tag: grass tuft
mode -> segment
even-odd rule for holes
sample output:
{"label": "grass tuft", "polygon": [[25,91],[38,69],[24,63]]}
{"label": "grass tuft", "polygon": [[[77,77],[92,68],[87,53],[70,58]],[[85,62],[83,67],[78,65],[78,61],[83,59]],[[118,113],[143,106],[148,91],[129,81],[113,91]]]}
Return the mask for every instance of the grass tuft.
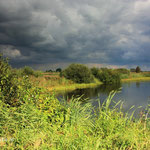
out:
{"label": "grass tuft", "polygon": [[[57,102],[55,103],[56,100],[54,95],[47,94],[45,93],[43,100],[49,99],[41,103],[42,95],[40,95],[40,101],[35,104],[34,103],[26,102],[18,107],[9,107],[1,101],[0,102],[0,141],[0,145],[1,149],[64,149],[66,150],[87,149],[91,150],[96,149],[136,149],[150,149],[150,121],[148,117],[149,109],[147,107],[147,114],[143,114],[141,118],[137,119],[130,117],[127,113],[125,114],[121,111],[122,107],[121,102],[116,103],[111,109],[110,106],[113,102],[112,100],[116,92],[111,92],[107,99],[103,104],[99,103],[98,109],[93,108],[93,107],[90,103],[82,104],[80,100],[82,98],[74,98],[67,102],[64,100],[61,104]],[[93,111],[95,112],[93,115]]]}

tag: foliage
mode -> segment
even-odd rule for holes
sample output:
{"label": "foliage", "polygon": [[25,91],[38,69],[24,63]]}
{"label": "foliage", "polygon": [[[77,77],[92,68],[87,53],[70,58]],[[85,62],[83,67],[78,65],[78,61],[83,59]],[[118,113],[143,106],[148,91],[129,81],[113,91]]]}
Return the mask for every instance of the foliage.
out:
{"label": "foliage", "polygon": [[120,83],[120,75],[117,73],[116,73],[109,69],[106,69],[101,71],[99,77],[101,78],[99,78],[101,82],[103,82],[105,84],[109,84]]}
{"label": "foliage", "polygon": [[46,72],[53,72],[53,70],[49,69],[50,70],[46,70]]}
{"label": "foliage", "polygon": [[0,56],[0,94],[2,98],[3,96],[3,101],[9,104],[12,104],[15,100],[17,97],[18,84],[17,82],[18,78],[16,74],[12,72],[12,68],[10,67],[8,63],[8,59],[4,58],[1,54]]}
{"label": "foliage", "polygon": [[[73,149],[121,149],[150,149],[150,119],[147,117],[150,111],[148,106],[146,110],[146,114],[144,114],[138,119],[133,118],[133,117],[123,113],[121,108],[122,104],[118,102],[112,105],[113,101],[112,100],[115,94],[113,91],[101,105],[100,100],[98,110],[92,107],[91,103],[81,103],[81,98],[73,98],[68,102],[64,100],[60,102],[55,98],[55,93],[51,93],[47,90],[36,85],[33,86],[26,75],[20,78],[16,75],[16,71],[9,66],[7,60],[1,56],[0,59],[0,126],[0,149],[64,149],[68,150]],[[113,70],[102,69],[97,73],[100,74],[103,72],[113,74]],[[11,94],[11,97],[8,95]]]}
{"label": "foliage", "polygon": [[91,68],[91,71],[94,76],[94,77],[99,78],[101,77],[99,77],[100,75],[100,69],[99,69],[95,67]]}
{"label": "foliage", "polygon": [[61,68],[57,68],[56,71],[57,72],[61,72],[63,70]]}
{"label": "foliage", "polygon": [[116,71],[110,70],[112,69],[103,68],[99,69],[95,68],[92,68],[91,70],[94,76],[99,79],[99,80],[105,84],[109,84],[120,83],[120,76],[118,72]]}
{"label": "foliage", "polygon": [[129,75],[130,73],[131,72],[127,69],[125,68],[120,68],[116,69],[116,72],[120,74],[125,74]]}
{"label": "foliage", "polygon": [[85,65],[79,64],[71,64],[69,67],[64,70],[61,74],[61,76],[65,76],[64,77],[77,83],[88,83],[93,82],[93,77],[91,72]]}
{"label": "foliage", "polygon": [[20,70],[21,74],[20,72],[21,76],[27,75],[28,76],[33,76],[37,77],[42,76],[42,72],[40,71],[36,71],[34,70],[30,67],[28,66],[26,66]]}
{"label": "foliage", "polygon": [[143,75],[145,77],[150,77],[150,72],[144,72]]}
{"label": "foliage", "polygon": [[[99,103],[98,109],[96,110],[92,107],[90,103],[83,104],[80,102],[80,98],[73,99],[69,102],[64,101],[60,104],[55,98],[54,94],[49,94],[41,88],[38,93],[34,94],[35,97],[29,100],[30,96],[24,98],[25,103],[18,107],[13,107],[9,108],[0,100],[0,136],[0,143],[1,149],[64,149],[68,150],[73,149],[73,150],[80,149],[111,149],[109,150],[118,149],[141,149],[139,150],[149,149],[150,140],[150,120],[143,115],[141,118],[137,119],[133,118],[127,114],[123,114],[121,110],[121,104],[119,108],[120,103],[114,104],[110,110],[110,106],[113,102],[112,99],[115,93],[111,93],[104,103]],[[37,99],[36,103],[31,100]],[[95,113],[93,114],[93,110]]]}
{"label": "foliage", "polygon": [[1,55],[0,58],[0,90],[1,100],[7,104],[11,106],[16,106],[20,105],[23,101],[22,102],[23,97],[27,94],[31,87],[31,82],[30,84],[29,80],[27,76],[21,77],[23,78],[18,77],[18,76],[17,72],[12,69],[8,63],[8,60]]}
{"label": "foliage", "polygon": [[138,66],[137,66],[135,71],[137,72],[135,73],[140,73],[141,72],[141,68]]}
{"label": "foliage", "polygon": [[34,75],[34,72],[32,68],[28,66],[25,66],[22,71],[22,74],[25,75]]}

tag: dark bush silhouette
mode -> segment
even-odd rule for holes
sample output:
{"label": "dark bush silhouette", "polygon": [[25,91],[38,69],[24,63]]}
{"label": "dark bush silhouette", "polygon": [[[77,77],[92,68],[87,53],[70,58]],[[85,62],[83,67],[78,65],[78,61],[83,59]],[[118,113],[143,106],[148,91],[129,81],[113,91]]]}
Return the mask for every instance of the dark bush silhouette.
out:
{"label": "dark bush silhouette", "polygon": [[57,68],[56,71],[57,72],[61,72],[63,70],[61,68]]}
{"label": "dark bush silhouette", "polygon": [[93,80],[93,76],[90,70],[85,65],[79,64],[71,64],[68,68],[63,71],[62,70],[61,76],[65,76],[64,77],[73,81],[77,83],[88,83],[93,82],[94,78]]}
{"label": "dark bush silhouette", "polygon": [[135,71],[137,72],[135,73],[140,73],[141,72],[141,68],[138,66],[137,66]]}

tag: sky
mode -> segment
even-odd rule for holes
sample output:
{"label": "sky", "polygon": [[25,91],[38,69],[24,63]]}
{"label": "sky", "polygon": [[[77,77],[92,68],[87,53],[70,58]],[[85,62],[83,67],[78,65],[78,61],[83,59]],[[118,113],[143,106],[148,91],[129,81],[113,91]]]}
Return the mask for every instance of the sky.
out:
{"label": "sky", "polygon": [[150,70],[150,0],[0,0],[0,51],[5,56],[10,58],[10,64],[14,67],[19,68],[17,67],[31,66],[36,69],[42,69],[42,70],[60,67],[64,68],[71,63],[78,63],[87,64],[88,66],[105,67],[125,67],[129,68],[139,66],[144,70]]}

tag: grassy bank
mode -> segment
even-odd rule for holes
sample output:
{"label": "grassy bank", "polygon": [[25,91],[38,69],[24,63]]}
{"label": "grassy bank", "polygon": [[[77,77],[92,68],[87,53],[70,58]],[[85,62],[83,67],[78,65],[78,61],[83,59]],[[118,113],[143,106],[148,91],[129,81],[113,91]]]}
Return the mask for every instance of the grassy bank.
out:
{"label": "grassy bank", "polygon": [[[95,109],[88,102],[83,106],[79,100],[80,99],[74,99],[68,103],[64,101],[61,105],[55,98],[54,95],[46,95],[46,92],[43,98],[43,95],[37,95],[38,97],[36,103],[33,102],[26,99],[25,103],[18,107],[12,107],[8,108],[3,102],[1,102],[0,109],[1,120],[0,125],[0,149],[45,149],[78,150],[76,149],[85,150],[89,150],[108,149],[112,150],[117,149],[138,149],[142,150],[146,149],[150,149],[150,121],[147,117],[148,113],[142,115],[139,119],[135,119],[127,114],[123,114],[121,108],[115,107],[120,104],[114,104],[114,106],[111,110],[109,107],[112,99],[115,93],[111,93],[107,99],[103,104],[99,104],[99,108]],[[94,110],[95,112],[94,114],[90,113]],[[45,102],[43,101],[48,100]]]}
{"label": "grassy bank", "polygon": [[127,76],[125,76],[120,80],[123,82],[131,82],[134,81],[132,82],[137,81],[150,81],[150,73],[148,72],[142,72],[140,73],[131,73]]}
{"label": "grassy bank", "polygon": [[134,81],[132,82],[139,81],[150,81],[150,77],[135,77],[137,78],[133,78],[123,79],[120,81],[125,82],[131,82]]}
{"label": "grassy bank", "polygon": [[43,76],[37,78],[33,76],[30,76],[30,81],[36,85],[40,86],[40,87],[48,89],[50,91],[60,92],[61,91],[71,91],[76,89],[91,88],[99,85],[103,83],[97,80],[99,79],[94,79],[94,82],[92,83],[74,83],[73,81],[65,79],[64,77],[60,77],[58,73],[52,74],[52,73],[50,74],[46,73],[48,74],[43,74]]}

